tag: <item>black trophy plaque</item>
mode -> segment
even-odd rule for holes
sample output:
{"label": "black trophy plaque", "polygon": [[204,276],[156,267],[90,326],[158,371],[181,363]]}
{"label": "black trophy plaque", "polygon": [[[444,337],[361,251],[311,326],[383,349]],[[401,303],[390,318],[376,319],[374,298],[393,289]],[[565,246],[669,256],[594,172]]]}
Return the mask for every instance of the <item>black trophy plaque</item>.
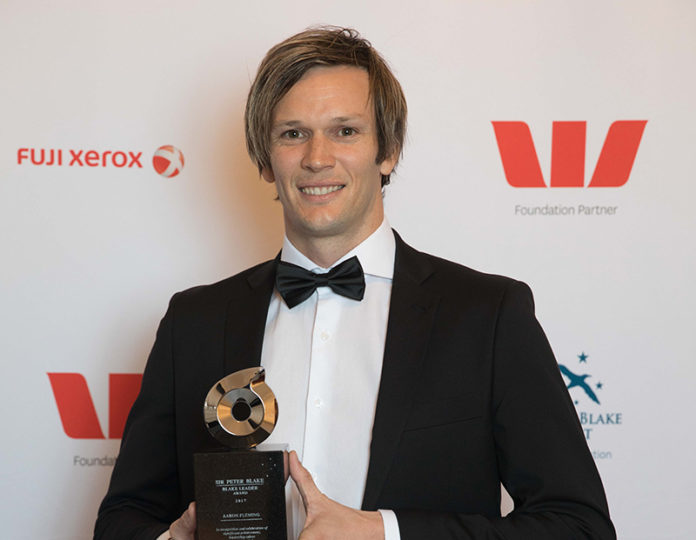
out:
{"label": "black trophy plaque", "polygon": [[229,447],[229,451],[194,454],[194,460],[197,536],[198,540],[286,540],[286,526],[284,456],[283,450],[264,451],[252,449],[269,436],[276,424],[278,411],[276,398],[265,383],[263,367],[238,371],[218,381],[210,390],[204,404],[204,418],[210,434]]}

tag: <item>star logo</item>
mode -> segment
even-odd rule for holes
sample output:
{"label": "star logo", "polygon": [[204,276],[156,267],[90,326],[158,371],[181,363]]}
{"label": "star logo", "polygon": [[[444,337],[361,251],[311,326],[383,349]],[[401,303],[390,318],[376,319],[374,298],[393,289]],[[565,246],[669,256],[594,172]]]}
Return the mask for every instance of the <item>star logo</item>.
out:
{"label": "star logo", "polygon": [[[597,404],[601,403],[595,391],[603,389],[603,384],[598,381],[594,386],[594,390],[592,387],[586,380],[592,376],[587,373],[576,373],[564,365],[558,364],[560,370],[562,374],[567,380],[567,387],[570,391],[571,388],[577,387],[583,390],[584,394]],[[587,364],[587,358],[590,356],[583,352],[577,356],[579,364]],[[574,402],[577,406],[580,402],[576,400]]]}

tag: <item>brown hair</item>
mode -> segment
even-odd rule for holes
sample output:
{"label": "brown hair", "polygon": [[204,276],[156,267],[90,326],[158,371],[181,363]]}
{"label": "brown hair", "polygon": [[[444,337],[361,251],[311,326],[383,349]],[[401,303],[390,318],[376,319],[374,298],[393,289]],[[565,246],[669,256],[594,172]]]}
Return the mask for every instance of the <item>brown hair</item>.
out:
{"label": "brown hair", "polygon": [[[250,156],[260,170],[270,167],[270,135],[275,107],[294,84],[298,82],[307,71],[316,66],[348,65],[365,69],[368,73],[370,88],[370,99],[375,113],[378,147],[376,163],[380,163],[391,156],[399,157],[402,151],[406,128],[407,107],[401,86],[380,54],[354,29],[329,26],[308,29],[287,39],[270,49],[262,61],[248,96],[245,114],[245,129],[247,148]],[[389,184],[389,175],[382,175],[381,186]]]}

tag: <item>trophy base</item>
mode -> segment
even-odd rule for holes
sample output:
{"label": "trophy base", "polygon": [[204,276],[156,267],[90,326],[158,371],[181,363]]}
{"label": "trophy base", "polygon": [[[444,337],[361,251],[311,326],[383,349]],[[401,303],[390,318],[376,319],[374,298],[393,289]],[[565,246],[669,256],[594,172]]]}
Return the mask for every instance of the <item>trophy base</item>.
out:
{"label": "trophy base", "polygon": [[232,450],[221,452],[194,454],[195,491],[198,540],[287,540],[286,521],[284,463],[284,455],[282,451]]}

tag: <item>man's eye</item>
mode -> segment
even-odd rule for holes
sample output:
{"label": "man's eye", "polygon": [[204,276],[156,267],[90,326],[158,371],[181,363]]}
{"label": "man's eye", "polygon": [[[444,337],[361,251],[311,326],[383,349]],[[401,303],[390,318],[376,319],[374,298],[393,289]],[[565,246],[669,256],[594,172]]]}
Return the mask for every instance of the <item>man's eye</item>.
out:
{"label": "man's eye", "polygon": [[300,138],[302,135],[300,131],[295,129],[285,131],[282,135],[283,138],[294,139]]}
{"label": "man's eye", "polygon": [[350,127],[342,127],[339,132],[341,136],[351,136],[355,134],[356,134],[356,130],[354,128]]}

